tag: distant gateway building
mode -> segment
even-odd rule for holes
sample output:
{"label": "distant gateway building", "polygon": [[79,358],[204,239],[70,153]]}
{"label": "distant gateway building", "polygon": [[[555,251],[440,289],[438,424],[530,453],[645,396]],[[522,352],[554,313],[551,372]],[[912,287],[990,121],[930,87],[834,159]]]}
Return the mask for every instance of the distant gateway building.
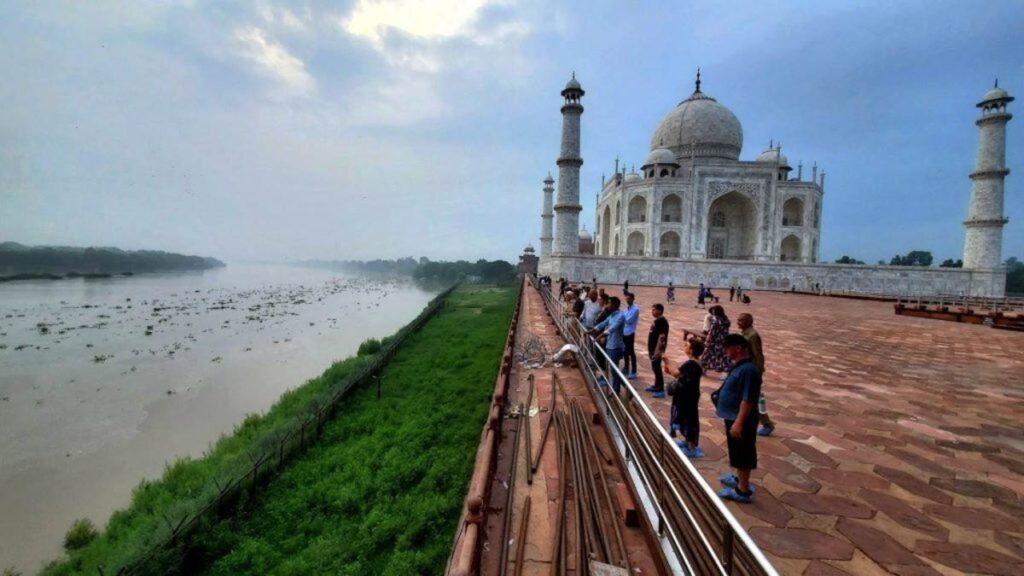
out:
{"label": "distant gateway building", "polygon": [[1003,179],[1009,171],[1005,169],[1005,126],[1011,117],[1005,106],[1014,99],[998,86],[986,93],[981,102],[982,117],[977,121],[981,134],[968,219],[964,269],[818,264],[824,172],[813,166],[809,181],[804,180],[802,165],[794,172],[780,146],[772,144],[753,161],[739,160],[743,142],[742,126],[732,111],[702,92],[699,70],[694,91],[663,119],[651,137],[651,148],[639,172],[616,169],[614,176],[604,181],[597,199],[593,256],[583,250],[592,236],[579,228],[580,121],[584,91],[574,75],[561,93],[564,99],[557,199],[552,197],[554,182],[550,175],[545,179],[541,234],[540,272],[558,277],[616,282],[653,283],[736,285],[748,288],[805,289],[817,284],[827,289],[893,294],[971,294],[1001,297],[1005,289],[1005,272],[1001,259]]}

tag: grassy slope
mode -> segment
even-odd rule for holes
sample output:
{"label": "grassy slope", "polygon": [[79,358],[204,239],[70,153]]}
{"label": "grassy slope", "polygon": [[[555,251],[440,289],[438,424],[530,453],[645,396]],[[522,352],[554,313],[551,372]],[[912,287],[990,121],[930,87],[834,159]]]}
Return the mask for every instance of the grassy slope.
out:
{"label": "grassy slope", "polygon": [[467,287],[458,290],[449,301],[450,306],[409,339],[382,374],[383,398],[377,401],[374,389],[355,390],[314,448],[289,465],[243,513],[218,527],[214,535],[204,540],[207,554],[217,559],[206,568],[206,574],[434,574],[442,571],[470,474],[515,296],[515,289],[486,289]]}
{"label": "grassy slope", "polygon": [[284,394],[266,414],[248,416],[231,435],[222,437],[201,459],[183,458],[168,466],[160,480],[142,482],[134,489],[130,506],[112,515],[103,533],[93,542],[64,560],[52,563],[41,573],[45,576],[81,574],[98,575],[97,566],[119,566],[147,550],[153,544],[167,536],[165,516],[178,519],[185,512],[201,509],[218,492],[211,479],[234,477],[249,466],[248,452],[259,453],[262,444],[310,412],[312,404],[317,402],[359,368],[370,362],[369,357],[354,357],[335,363],[320,376]]}

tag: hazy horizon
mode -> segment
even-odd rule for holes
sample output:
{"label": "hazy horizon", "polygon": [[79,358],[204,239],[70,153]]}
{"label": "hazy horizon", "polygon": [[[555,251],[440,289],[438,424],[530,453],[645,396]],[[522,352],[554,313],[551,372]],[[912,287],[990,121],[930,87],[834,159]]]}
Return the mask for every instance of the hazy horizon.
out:
{"label": "hazy horizon", "polygon": [[[593,229],[595,193],[619,156],[626,166],[641,164],[658,121],[692,91],[694,70],[703,67],[703,90],[736,113],[744,129],[743,160],[753,159],[774,139],[794,166],[802,160],[806,179],[814,162],[827,172],[822,220],[822,260],[849,255],[871,263],[916,249],[930,250],[937,261],[960,258],[978,133],[976,103],[997,76],[1011,95],[1024,96],[1020,2],[996,1],[978,7],[955,2],[784,3],[652,4],[626,9],[619,4],[496,0],[360,0],[353,2],[43,2],[0,5],[1,61],[8,78],[0,90],[0,239],[31,245],[110,246],[212,256],[226,262],[427,257],[433,260],[515,259],[527,242],[538,245],[542,179],[555,168],[560,133],[559,92],[573,70],[586,90],[582,123],[581,223]],[[1018,171],[1024,155],[1020,118],[1008,125],[1004,257],[1024,257],[1024,197]]]}

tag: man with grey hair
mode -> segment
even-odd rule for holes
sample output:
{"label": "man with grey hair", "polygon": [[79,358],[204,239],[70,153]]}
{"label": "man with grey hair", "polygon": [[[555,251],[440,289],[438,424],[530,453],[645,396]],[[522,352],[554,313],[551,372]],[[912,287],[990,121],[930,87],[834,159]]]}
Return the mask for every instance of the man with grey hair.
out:
{"label": "man with grey hair", "polygon": [[583,312],[580,319],[584,327],[589,330],[597,324],[597,320],[603,308],[598,300],[598,291],[595,289],[591,289],[584,304]]}

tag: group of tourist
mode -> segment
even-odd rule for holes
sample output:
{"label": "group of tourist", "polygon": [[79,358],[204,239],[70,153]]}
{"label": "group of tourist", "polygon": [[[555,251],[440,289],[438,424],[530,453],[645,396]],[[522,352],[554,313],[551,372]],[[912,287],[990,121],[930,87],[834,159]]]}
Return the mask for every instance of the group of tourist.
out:
{"label": "group of tourist", "polygon": [[[751,313],[740,314],[735,320],[739,332],[730,333],[731,321],[713,293],[702,284],[698,289],[698,306],[710,303],[700,331],[683,330],[682,361],[674,361],[668,354],[669,325],[663,303],[654,303],[650,309],[651,319],[646,347],[655,381],[644,390],[655,398],[671,397],[671,413],[668,425],[669,434],[674,438],[681,434],[683,439],[676,442],[684,456],[700,459],[704,454],[700,447],[699,399],[701,378],[707,371],[723,374],[721,386],[710,395],[717,416],[724,420],[730,465],[736,472],[720,477],[723,487],[718,494],[723,498],[743,503],[751,502],[754,488],[749,482],[750,472],[757,467],[756,436],[770,436],[776,427],[767,413],[765,397],[761,390],[765,362],[760,335],[753,327],[754,319]],[[577,318],[586,332],[592,337],[592,345],[601,347],[606,354],[593,354],[603,372],[607,372],[604,357],[621,367],[621,375],[630,380],[637,379],[637,359],[635,349],[635,338],[639,323],[640,309],[627,283],[623,284],[623,299],[610,295],[594,281],[590,286],[572,286],[561,279],[559,288],[566,303],[566,314]],[[617,395],[621,391],[620,371],[611,371],[611,387]],[[729,298],[750,304],[749,296],[732,287]],[[608,386],[604,376],[598,376],[598,385]],[[674,288],[670,283],[668,295],[674,301]],[[666,386],[665,374],[672,378]]]}

